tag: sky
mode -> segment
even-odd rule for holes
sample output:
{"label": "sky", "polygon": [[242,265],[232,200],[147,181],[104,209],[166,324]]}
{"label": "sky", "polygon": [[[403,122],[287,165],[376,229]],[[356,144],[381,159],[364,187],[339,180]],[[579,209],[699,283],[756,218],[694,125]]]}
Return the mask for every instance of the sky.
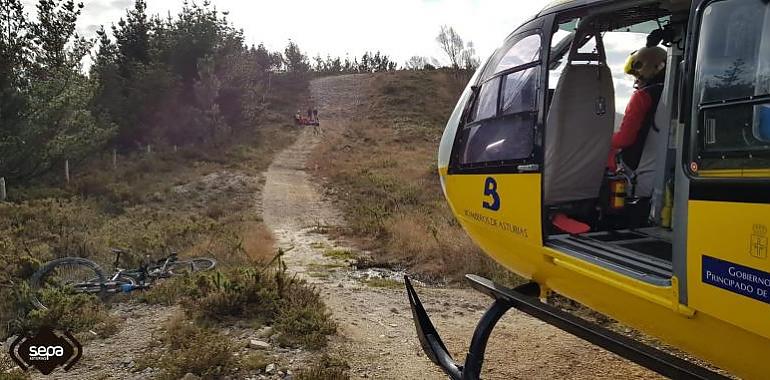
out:
{"label": "sky", "polygon": [[[310,56],[330,54],[334,56],[360,56],[363,52],[379,50],[393,57],[401,64],[413,55],[435,57],[445,61],[435,39],[441,25],[453,26],[466,41],[473,41],[480,56],[488,56],[515,27],[532,17],[547,4],[547,0],[516,1],[515,6],[511,1],[495,0],[388,0],[384,1],[354,0],[251,0],[210,0],[218,10],[229,11],[229,18],[237,28],[242,28],[248,44],[264,43],[270,50],[283,50],[289,39],[293,39]],[[80,34],[92,37],[101,24],[107,29],[125,15],[125,10],[133,5],[133,0],[81,0],[85,6],[78,24]],[[180,10],[183,0],[147,0],[148,13],[166,15],[170,12],[173,16]],[[35,0],[23,0],[28,12],[33,15]],[[506,7],[509,11],[501,12]]]}
{"label": "sky", "polygon": [[[359,56],[365,52],[379,50],[402,64],[413,55],[434,57],[443,63],[447,62],[435,39],[442,24],[451,26],[467,41],[473,41],[479,57],[484,59],[493,52],[514,29],[537,14],[551,0],[389,0],[381,1],[359,0],[210,0],[218,10],[229,12],[228,18],[238,28],[242,28],[248,44],[264,43],[271,51],[282,51],[289,39],[295,41],[308,56]],[[106,30],[124,16],[126,9],[133,6],[133,0],[81,0],[85,6],[78,22],[79,34],[92,38],[101,24]],[[622,64],[629,52],[639,47],[643,39],[621,36],[618,38],[605,38],[610,62],[618,92],[616,109],[622,113],[631,91],[632,80],[622,74]],[[148,14],[174,15],[180,10],[183,0],[147,0]],[[23,0],[28,13],[34,16],[36,0]]]}

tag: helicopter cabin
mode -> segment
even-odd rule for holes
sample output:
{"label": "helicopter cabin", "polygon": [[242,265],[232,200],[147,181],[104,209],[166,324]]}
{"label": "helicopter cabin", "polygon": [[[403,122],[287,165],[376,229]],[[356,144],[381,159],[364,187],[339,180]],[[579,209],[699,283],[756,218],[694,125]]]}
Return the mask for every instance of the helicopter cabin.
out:
{"label": "helicopter cabin", "polygon": [[[687,204],[690,194],[688,177],[695,173],[740,173],[747,168],[768,166],[762,155],[770,151],[770,108],[753,103],[724,105],[728,101],[768,93],[770,68],[770,17],[763,2],[728,0],[711,3],[700,24],[698,59],[693,78],[684,78],[685,44],[692,5],[690,1],[587,2],[606,6],[579,7],[573,2],[558,2],[515,31],[477,73],[461,115],[447,174],[514,173],[541,173],[542,245],[552,248],[653,285],[670,286],[673,274],[685,279]],[[607,170],[613,134],[622,126],[626,104],[634,91],[633,78],[622,71],[627,57],[644,46],[656,46],[666,50],[665,79],[658,90],[659,102],[649,113],[650,128],[636,137],[644,140],[637,165],[616,171]],[[691,109],[680,109],[685,84],[693,86]],[[695,117],[697,129],[687,137],[680,126],[686,117]],[[551,25],[546,25],[544,15],[557,14]]]}
{"label": "helicopter cabin", "polygon": [[[558,0],[513,31],[475,73],[450,116],[439,147],[437,171],[449,206],[466,232],[483,251],[507,269],[535,283],[542,299],[552,290],[738,374],[765,378],[769,366],[763,356],[769,340],[770,270],[768,225],[770,221],[770,2],[764,0]],[[629,119],[640,117],[634,101],[637,91],[645,91],[650,98],[631,150],[615,143]],[[645,67],[637,68],[635,60],[651,49],[655,52],[656,81],[633,81]],[[479,285],[487,293],[504,298],[495,286]],[[714,342],[724,341],[734,342],[729,351]]]}

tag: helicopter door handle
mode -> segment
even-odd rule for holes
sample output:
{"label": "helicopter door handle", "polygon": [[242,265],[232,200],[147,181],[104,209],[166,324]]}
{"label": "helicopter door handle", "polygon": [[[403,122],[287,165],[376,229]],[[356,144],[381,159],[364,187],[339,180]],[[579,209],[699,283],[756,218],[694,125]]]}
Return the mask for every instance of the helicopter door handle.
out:
{"label": "helicopter door handle", "polygon": [[527,164],[525,165],[518,165],[517,167],[517,171],[520,172],[536,172],[540,169],[538,164]]}

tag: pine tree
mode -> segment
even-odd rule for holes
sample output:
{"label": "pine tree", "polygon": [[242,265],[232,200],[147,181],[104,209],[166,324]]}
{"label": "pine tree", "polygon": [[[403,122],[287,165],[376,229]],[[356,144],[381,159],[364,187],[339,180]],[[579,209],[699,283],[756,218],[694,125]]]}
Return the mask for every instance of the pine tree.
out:
{"label": "pine tree", "polygon": [[305,73],[310,70],[310,65],[307,61],[307,57],[303,54],[297,44],[290,40],[287,46],[284,51],[284,62],[286,66],[287,71],[291,73]]}

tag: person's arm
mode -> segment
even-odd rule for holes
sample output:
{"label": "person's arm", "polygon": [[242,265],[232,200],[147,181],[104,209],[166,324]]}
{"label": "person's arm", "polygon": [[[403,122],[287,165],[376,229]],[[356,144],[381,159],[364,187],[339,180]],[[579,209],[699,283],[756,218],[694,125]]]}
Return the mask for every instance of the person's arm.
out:
{"label": "person's arm", "polygon": [[624,116],[619,130],[613,134],[612,141],[612,149],[618,149],[626,148],[634,143],[652,106],[652,100],[649,94],[643,91],[635,91],[632,96],[626,108]]}

